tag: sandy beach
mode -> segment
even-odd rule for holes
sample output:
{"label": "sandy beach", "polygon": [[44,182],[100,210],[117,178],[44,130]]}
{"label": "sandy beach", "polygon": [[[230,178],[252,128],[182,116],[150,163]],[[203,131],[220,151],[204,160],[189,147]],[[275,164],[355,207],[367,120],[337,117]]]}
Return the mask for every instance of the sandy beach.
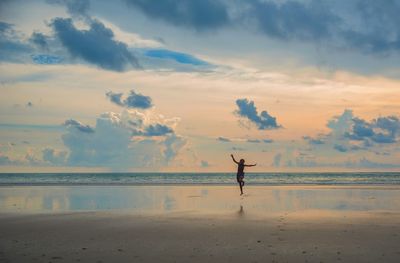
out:
{"label": "sandy beach", "polygon": [[[12,203],[5,203],[5,197],[12,193],[36,191],[36,202],[39,191],[48,200],[51,187],[38,189],[34,187],[14,189],[3,187],[0,192],[2,197],[0,220],[0,262],[209,262],[397,262],[400,257],[400,214],[398,209],[400,192],[399,187],[361,187],[277,186],[247,187],[248,196],[242,197],[236,196],[237,192],[230,191],[224,195],[227,189],[238,190],[232,187],[212,186],[174,186],[161,196],[159,192],[165,192],[165,187],[147,189],[155,199],[148,206],[160,202],[165,208],[165,196],[174,199],[168,211],[159,208],[149,211],[130,209],[95,209],[91,211],[76,211],[76,209],[65,209],[60,211],[36,210],[38,206],[31,203],[32,210],[28,206],[17,210],[7,209]],[[341,206],[329,206],[343,201],[338,192],[345,191],[350,208]],[[276,196],[276,191],[280,191],[279,198],[267,201],[263,198],[269,191]],[[14,205],[18,206],[30,200],[13,196]],[[214,199],[215,209],[207,209],[209,198]],[[322,197],[327,207],[320,207],[318,200]],[[277,207],[277,199],[281,209],[267,210],[266,207]],[[207,188],[207,194],[202,197],[196,194],[203,192]],[[298,194],[307,189],[307,194]],[[213,195],[222,195],[218,200]],[[389,205],[386,200],[393,199]]]}

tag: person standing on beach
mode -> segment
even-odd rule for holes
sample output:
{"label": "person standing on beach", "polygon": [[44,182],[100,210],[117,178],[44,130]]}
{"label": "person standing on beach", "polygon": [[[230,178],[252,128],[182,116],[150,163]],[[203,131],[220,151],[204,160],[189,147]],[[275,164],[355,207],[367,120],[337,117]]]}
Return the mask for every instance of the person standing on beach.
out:
{"label": "person standing on beach", "polygon": [[243,195],[243,189],[244,183],[245,185],[243,178],[244,180],[244,167],[249,167],[256,166],[256,164],[250,165],[246,165],[244,159],[240,159],[240,160],[238,163],[235,159],[233,155],[234,154],[231,154],[232,160],[238,165],[237,176],[237,182],[239,183],[241,194],[239,195]]}

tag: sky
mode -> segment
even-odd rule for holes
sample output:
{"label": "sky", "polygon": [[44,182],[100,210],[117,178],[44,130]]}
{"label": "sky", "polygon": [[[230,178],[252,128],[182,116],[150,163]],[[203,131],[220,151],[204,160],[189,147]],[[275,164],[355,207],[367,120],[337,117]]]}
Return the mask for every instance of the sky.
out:
{"label": "sky", "polygon": [[400,0],[279,0],[96,0],[0,0],[0,172],[125,172],[229,172],[235,169],[230,154],[249,163],[258,163],[251,172],[304,171],[400,171],[400,15]]}

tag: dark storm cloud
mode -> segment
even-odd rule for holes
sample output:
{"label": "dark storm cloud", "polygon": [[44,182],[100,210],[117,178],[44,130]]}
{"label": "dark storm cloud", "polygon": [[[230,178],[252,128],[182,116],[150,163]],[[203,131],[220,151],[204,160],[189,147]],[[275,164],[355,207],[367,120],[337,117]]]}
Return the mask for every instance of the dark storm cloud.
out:
{"label": "dark storm cloud", "polygon": [[23,60],[22,57],[32,51],[32,47],[28,44],[20,40],[16,33],[14,29],[14,25],[12,24],[0,21],[0,61],[6,61],[19,62]]}
{"label": "dark storm cloud", "polygon": [[156,19],[162,20],[173,25],[182,27],[191,28],[200,31],[210,30],[221,27],[229,23],[229,18],[227,8],[223,1],[217,0],[166,0],[162,1],[154,0],[125,0],[128,4],[128,5],[139,9],[147,16]]}
{"label": "dark storm cloud", "polygon": [[90,21],[90,30],[78,30],[73,24],[71,19],[55,18],[51,24],[54,30],[55,34],[59,39],[63,45],[69,52],[72,56],[80,58],[88,62],[96,65],[102,68],[115,71],[125,71],[129,66],[138,67],[138,64],[136,59],[130,51],[125,43],[115,40],[114,35],[111,29],[105,27],[101,22],[94,20]]}
{"label": "dark storm cloud", "polygon": [[31,34],[30,41],[37,46],[42,49],[48,49],[48,37],[43,34],[39,32],[35,32]]}
{"label": "dark storm cloud", "polygon": [[346,49],[350,48],[365,53],[383,53],[393,51],[400,51],[400,0],[377,1],[373,0],[355,0],[341,1],[319,0],[302,1],[244,0],[231,1],[215,0],[186,0],[182,1],[174,0],[157,1],[153,0],[124,0],[131,6],[139,10],[149,17],[155,19],[162,20],[170,24],[181,27],[192,28],[199,31],[214,30],[225,26],[240,27],[253,31],[257,30],[268,37],[284,40],[303,41],[314,42],[319,45],[323,43],[328,46]]}
{"label": "dark storm cloud", "polygon": [[12,24],[1,21],[0,22],[0,34],[2,34],[8,31],[12,30],[13,26]]}
{"label": "dark storm cloud", "polygon": [[377,53],[385,52],[395,50],[399,51],[400,49],[400,1],[398,0],[377,1],[371,0],[358,0],[354,2],[355,14],[362,26],[359,28],[350,27],[344,29],[342,34],[344,39],[348,45],[366,52]]}
{"label": "dark storm cloud", "polygon": [[86,16],[88,11],[90,7],[90,1],[88,0],[47,0],[48,3],[53,4],[64,5],[67,9],[68,13],[74,16]]}
{"label": "dark storm cloud", "polygon": [[313,1],[305,3],[294,1],[277,2],[275,1],[262,1],[257,0],[249,2],[251,6],[250,10],[251,16],[254,17],[259,28],[263,33],[271,37],[286,39],[298,38],[299,39],[311,39],[315,40],[329,37],[332,29],[338,22],[340,20],[320,1]]}
{"label": "dark storm cloud", "polygon": [[[233,1],[223,0],[166,0],[162,1],[150,0],[124,0],[124,5],[138,10],[151,19],[198,31],[205,31],[221,29],[228,25],[233,29],[244,30],[287,42],[302,42],[313,43],[320,47],[326,47],[336,52],[347,51],[372,55],[385,63],[390,63],[390,67],[396,66],[394,56],[388,56],[400,51],[400,0],[388,0],[384,1],[364,0],[333,1],[327,0],[287,0],[283,1],[267,0],[237,0]],[[208,68],[209,63],[189,54],[163,49],[155,49],[136,56],[128,47],[126,43],[116,40],[112,31],[101,23],[92,18],[90,12],[98,9],[90,9],[90,4],[97,4],[97,1],[81,0],[47,0],[48,3],[64,6],[73,19],[89,24],[89,30],[80,30],[74,26],[71,19],[55,18],[51,24],[55,35],[45,35],[39,32],[33,32],[30,38],[19,32],[14,30],[14,26],[6,21],[0,23],[0,60],[22,63],[51,64],[74,63],[74,57],[108,70],[123,71],[138,66],[137,57],[142,60],[142,65],[148,64],[152,67],[169,65],[176,70],[200,70],[194,67]],[[60,53],[54,54],[40,54],[44,51],[60,50],[60,42],[69,54]],[[377,66],[362,64],[354,65],[369,72]],[[376,140],[385,141],[385,137],[376,137]],[[6,2],[11,4],[14,1],[0,1],[1,5]],[[8,4],[2,9],[7,12]],[[55,36],[59,41],[54,41]],[[348,66],[348,62],[343,62]]]}
{"label": "dark storm cloud", "polygon": [[364,53],[386,53],[392,51],[400,51],[400,4],[400,0],[389,0],[385,1],[365,0],[333,1],[326,0],[318,1],[314,0],[308,1],[268,1],[255,0],[253,1],[239,1],[240,5],[248,6],[243,16],[255,22],[261,32],[270,37],[286,40],[301,40],[310,41],[320,44],[325,41],[326,45],[355,50]]}
{"label": "dark storm cloud", "polygon": [[[176,26],[181,26],[191,28],[198,30],[213,30],[225,25],[244,24],[249,20],[254,22],[261,32],[271,37],[286,39],[291,39],[295,38],[304,39],[320,39],[328,37],[333,29],[340,21],[339,17],[333,13],[327,4],[322,1],[301,2],[297,1],[283,1],[285,2],[253,0],[248,1],[194,0],[187,0],[183,1],[173,0],[160,1],[138,0],[125,0],[129,5],[139,9],[146,15],[155,19],[161,19]],[[230,18],[229,13],[230,9],[235,10],[235,17]]]}
{"label": "dark storm cloud", "polygon": [[106,95],[110,100],[112,102],[120,106],[123,106],[128,108],[132,108],[147,109],[152,107],[153,106],[151,97],[143,95],[139,93],[137,93],[133,90],[131,90],[129,96],[124,99],[125,100],[122,99],[123,93],[115,93],[111,91],[106,93]]}
{"label": "dark storm cloud", "polygon": [[238,116],[243,117],[250,121],[251,122],[256,125],[259,130],[274,129],[280,128],[281,126],[277,124],[276,119],[276,118],[270,115],[269,115],[267,111],[262,111],[259,115],[257,109],[253,101],[249,101],[249,100],[245,98],[246,99],[237,99],[236,101],[236,105],[237,105],[239,109],[235,112]]}

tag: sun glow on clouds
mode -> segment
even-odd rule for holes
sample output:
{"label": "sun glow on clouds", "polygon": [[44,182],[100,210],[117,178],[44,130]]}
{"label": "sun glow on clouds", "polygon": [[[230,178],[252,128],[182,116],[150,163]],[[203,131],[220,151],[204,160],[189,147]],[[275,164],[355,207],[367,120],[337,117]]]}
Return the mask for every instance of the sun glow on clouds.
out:
{"label": "sun glow on clouds", "polygon": [[[244,153],[253,159],[263,158],[266,162],[266,166],[260,169],[270,169],[273,162],[274,153],[281,155],[281,166],[305,166],[304,162],[296,161],[302,151],[297,150],[295,155],[291,149],[287,154],[285,149],[297,148],[302,149],[307,149],[307,144],[300,139],[306,135],[314,136],[318,131],[325,132],[325,122],[331,117],[338,114],[337,105],[342,104],[344,109],[347,104],[342,102],[340,97],[331,100],[322,107],[329,110],[323,114],[313,111],[315,103],[314,97],[322,96],[325,92],[329,95],[332,84],[348,93],[355,85],[346,85],[341,82],[337,83],[332,79],[325,81],[330,84],[324,89],[318,84],[318,94],[309,94],[307,85],[302,88],[295,84],[293,79],[286,77],[287,81],[280,75],[276,80],[269,74],[271,88],[260,84],[257,74],[251,74],[251,78],[246,77],[247,89],[252,90],[252,97],[256,99],[257,106],[274,113],[278,120],[285,128],[272,131],[262,131],[255,129],[244,129],[237,125],[237,116],[233,113],[236,106],[234,101],[247,93],[234,92],[243,86],[243,80],[236,76],[236,80],[222,76],[217,79],[215,74],[195,75],[186,73],[156,74],[150,72],[102,73],[97,68],[83,71],[72,66],[56,68],[50,68],[52,77],[48,84],[41,88],[45,94],[56,86],[59,91],[65,94],[61,98],[53,97],[50,105],[49,97],[45,99],[43,107],[47,108],[51,105],[57,110],[60,104],[64,104],[64,112],[70,113],[74,112],[73,108],[79,107],[74,116],[92,114],[108,107],[117,107],[110,103],[106,105],[106,99],[104,95],[110,87],[122,87],[118,89],[128,94],[132,83],[144,90],[153,100],[159,111],[169,116],[180,116],[181,124],[172,129],[179,129],[179,133],[184,135],[190,143],[192,149],[196,149],[198,158],[206,158],[210,157],[217,160],[227,152],[237,149],[246,149]],[[64,93],[71,88],[66,83],[83,76],[94,87],[103,87],[104,92],[98,95],[98,90],[94,89],[86,90],[88,96],[104,102],[99,105],[93,105],[87,104],[87,100],[83,98],[70,105],[64,102],[75,100],[74,92]],[[140,143],[134,143],[134,149],[149,150],[157,160],[165,157],[165,146],[162,141],[155,142],[151,139]],[[360,159],[367,154],[377,156],[380,161],[384,155],[386,160],[393,160],[397,159],[395,149],[389,146],[392,156],[382,154],[387,150],[381,150],[381,158],[373,152],[353,151],[341,156],[336,157],[338,162],[344,162],[349,158],[355,160]],[[125,148],[118,148],[117,153],[124,152],[128,159],[110,158],[110,166],[128,168],[133,164],[127,160],[136,160],[135,153]],[[9,90],[9,94],[17,100],[26,100],[14,89],[30,91],[28,83],[18,82],[18,75],[26,72],[26,68],[35,69],[28,65],[21,68],[21,73],[14,71],[16,81],[13,90]],[[362,103],[364,97],[360,97],[360,102],[356,108],[372,112],[363,118],[370,119],[378,116],[374,112],[374,107],[382,108],[380,104],[368,106]],[[213,143],[207,139],[210,135],[216,137],[235,138],[242,139],[229,142],[233,144],[218,146],[215,138]],[[103,157],[94,155],[85,163],[67,162],[63,165],[89,165],[96,166]],[[275,142],[267,144],[251,143],[245,146],[240,146],[247,140],[245,134],[251,140],[261,140],[267,137]],[[215,165],[201,169],[224,170],[228,162],[223,159]],[[307,119],[300,123],[298,118],[292,119],[294,111],[298,117],[313,114],[312,121],[305,125]],[[212,97],[202,97],[204,87],[220,87],[213,90]],[[176,151],[179,160],[183,158],[184,163],[188,164],[186,150]],[[325,154],[336,151],[332,146],[331,150],[317,150],[322,162]],[[89,151],[101,151],[90,147],[100,143],[104,138],[100,138],[89,143]],[[200,160],[192,158],[190,164],[193,170],[198,168]],[[385,115],[391,114],[397,105],[392,103],[392,107],[380,112]],[[297,89],[296,99],[288,93],[295,85]],[[300,98],[304,105],[299,109],[296,105]],[[145,165],[158,164],[154,161],[148,161]],[[189,108],[198,109],[194,111],[181,111]],[[316,167],[318,162],[306,163],[310,167],[313,163]],[[55,162],[60,165],[59,158],[54,157]],[[18,70],[19,65],[8,65]],[[67,73],[68,79],[58,73]],[[371,87],[364,86],[366,90],[375,90]],[[293,144],[289,141],[294,139],[299,141]],[[85,110],[88,106],[98,109]],[[161,166],[167,163],[159,161]],[[86,85],[84,81],[79,87]],[[210,115],[209,112],[219,112]],[[159,90],[160,85],[165,89]],[[353,92],[357,92],[359,85]],[[72,149],[66,147],[67,152]],[[144,160],[137,160],[138,164]],[[181,170],[190,169],[180,167]],[[168,123],[168,127],[174,126]],[[49,156],[46,160],[52,160]],[[364,96],[371,94],[367,92]]]}
{"label": "sun glow on clouds", "polygon": [[[119,20],[112,14],[101,13],[101,8],[93,8],[96,2],[49,1],[48,10],[64,9],[64,13],[46,17],[47,30],[27,30],[27,24],[2,23],[0,41],[8,47],[0,52],[0,73],[2,93],[7,96],[0,96],[0,121],[8,130],[2,129],[0,135],[0,164],[11,166],[100,167],[115,169],[207,170],[224,171],[230,169],[229,152],[235,151],[258,162],[260,170],[283,169],[397,169],[400,156],[399,133],[399,79],[389,77],[399,73],[399,64],[390,64],[399,48],[376,31],[376,20],[367,16],[374,4],[369,2],[354,15],[371,27],[361,31],[353,23],[343,24],[346,19],[339,13],[341,6],[331,10],[329,3],[289,2],[279,5],[271,1],[252,1],[246,9],[233,9],[234,5],[242,6],[245,2],[203,1],[186,3],[183,9],[173,0],[162,6],[157,2],[126,1]],[[309,62],[310,44],[319,43],[324,50],[328,41],[336,55],[362,58],[359,62],[353,61],[352,67],[339,63],[334,70],[325,70]],[[377,11],[376,16],[387,21],[389,36],[398,37],[392,14],[384,15],[389,9],[397,10],[397,5],[390,2]],[[27,124],[64,126],[64,130],[52,131],[52,136],[32,126],[24,134],[21,127]],[[362,74],[366,60],[387,65],[373,74]],[[252,33],[261,44],[248,45],[246,35]],[[129,16],[132,21],[122,19],[124,13],[133,11],[142,16]],[[227,36],[234,33],[237,43],[232,43]],[[105,2],[98,6],[120,9]],[[245,23],[240,19],[248,17],[250,13],[254,15]],[[293,21],[288,18],[290,13],[298,14]],[[18,132],[10,124],[21,125]],[[23,27],[26,35],[19,33],[19,27]],[[156,29],[162,24],[164,32]]]}
{"label": "sun glow on clouds", "polygon": [[127,32],[122,30],[117,26],[110,22],[106,20],[102,20],[106,27],[111,29],[113,32],[115,36],[115,38],[122,42],[126,43],[129,46],[135,48],[159,48],[164,46],[164,45],[160,40],[152,39],[148,39],[144,38],[138,34],[136,34],[132,32]]}

